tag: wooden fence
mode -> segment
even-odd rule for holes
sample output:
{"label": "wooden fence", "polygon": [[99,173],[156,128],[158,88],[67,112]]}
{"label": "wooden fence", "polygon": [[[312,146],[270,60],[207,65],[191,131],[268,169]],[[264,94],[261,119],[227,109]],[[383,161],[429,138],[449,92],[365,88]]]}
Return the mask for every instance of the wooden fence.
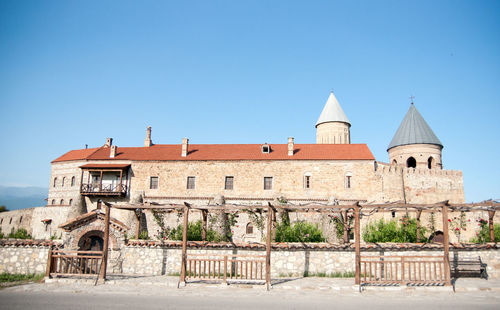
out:
{"label": "wooden fence", "polygon": [[103,251],[79,251],[57,250],[51,250],[49,253],[46,276],[72,276],[76,275],[81,276],[94,276],[99,274],[103,258]]}
{"label": "wooden fence", "polygon": [[361,284],[399,284],[446,285],[445,256],[361,256]]}
{"label": "wooden fence", "polygon": [[229,281],[262,282],[266,282],[266,255],[243,255],[229,254],[225,255],[207,254],[187,254],[186,280],[206,280],[221,281],[225,283]]}

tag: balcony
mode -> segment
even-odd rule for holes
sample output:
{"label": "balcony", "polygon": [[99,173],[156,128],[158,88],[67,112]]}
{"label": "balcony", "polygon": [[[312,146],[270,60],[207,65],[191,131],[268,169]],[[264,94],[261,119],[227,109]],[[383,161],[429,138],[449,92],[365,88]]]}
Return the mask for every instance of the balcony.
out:
{"label": "balcony", "polygon": [[88,164],[80,167],[82,169],[80,193],[83,196],[126,196],[128,191],[128,172],[131,164]]}
{"label": "balcony", "polygon": [[123,184],[116,184],[118,185],[110,184],[81,184],[81,188],[80,191],[81,195],[86,196],[126,196],[127,190],[127,185]]}

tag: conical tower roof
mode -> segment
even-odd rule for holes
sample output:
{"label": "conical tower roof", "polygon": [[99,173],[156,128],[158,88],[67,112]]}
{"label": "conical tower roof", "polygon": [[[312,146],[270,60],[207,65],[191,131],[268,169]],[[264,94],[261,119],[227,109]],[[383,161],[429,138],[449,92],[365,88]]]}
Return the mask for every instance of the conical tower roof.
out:
{"label": "conical tower roof", "polygon": [[397,146],[415,144],[431,144],[438,145],[443,147],[441,142],[434,133],[430,127],[412,103],[408,111],[398,129],[391,142],[388,147],[388,150]]}
{"label": "conical tower roof", "polygon": [[350,125],[350,123],[347,117],[341,107],[332,91],[330,94],[321,114],[317,122],[316,127],[320,124],[328,122],[342,122],[346,123]]}

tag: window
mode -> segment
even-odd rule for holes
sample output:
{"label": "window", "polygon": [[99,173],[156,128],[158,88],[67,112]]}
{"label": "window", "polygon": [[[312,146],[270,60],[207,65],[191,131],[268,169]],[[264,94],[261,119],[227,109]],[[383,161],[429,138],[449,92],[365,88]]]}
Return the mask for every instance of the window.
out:
{"label": "window", "polygon": [[187,189],[195,189],[195,178],[194,176],[191,176],[187,177]]}
{"label": "window", "polygon": [[266,142],[263,146],[262,144],[262,153],[270,153],[271,149],[270,151],[270,144],[269,146]]}
{"label": "window", "polygon": [[53,181],[53,187],[56,187],[57,181],[57,177],[55,177]]}
{"label": "window", "polygon": [[407,167],[410,168],[416,168],[416,161],[414,157],[409,157],[407,160]]}
{"label": "window", "polygon": [[271,190],[272,188],[272,182],[273,178],[271,177],[264,177],[264,190]]}
{"label": "window", "polygon": [[66,177],[63,177],[62,182],[62,187],[64,187],[65,183],[65,181]]}
{"label": "window", "polygon": [[20,223],[22,223],[23,216],[21,216],[19,222]]}
{"label": "window", "polygon": [[51,203],[53,205],[55,205],[55,199],[53,199]]}
{"label": "window", "polygon": [[158,189],[158,177],[156,176],[154,177],[150,177],[150,189]]}
{"label": "window", "polygon": [[428,158],[428,169],[432,169],[434,166],[434,160],[432,156]]}
{"label": "window", "polygon": [[253,234],[253,225],[252,223],[248,223],[246,227],[246,234]]}
{"label": "window", "polygon": [[233,176],[226,176],[225,179],[225,190],[233,190],[233,186],[234,178]]}
{"label": "window", "polygon": [[351,173],[347,173],[345,177],[345,188],[351,188],[352,183],[351,180],[352,182],[352,177]]}
{"label": "window", "polygon": [[71,179],[71,186],[73,187],[75,184],[75,177],[74,175]]}
{"label": "window", "polygon": [[64,204],[64,200],[62,198],[60,201],[60,205],[63,205]]}
{"label": "window", "polygon": [[3,217],[0,221],[0,224],[3,224]]}
{"label": "window", "polygon": [[70,207],[71,206],[73,201],[73,199],[70,199],[69,202]]}
{"label": "window", "polygon": [[12,222],[12,218],[10,218],[9,223],[10,225]]}
{"label": "window", "polygon": [[305,175],[304,178],[304,188],[307,189],[311,188],[311,176],[309,175]]}

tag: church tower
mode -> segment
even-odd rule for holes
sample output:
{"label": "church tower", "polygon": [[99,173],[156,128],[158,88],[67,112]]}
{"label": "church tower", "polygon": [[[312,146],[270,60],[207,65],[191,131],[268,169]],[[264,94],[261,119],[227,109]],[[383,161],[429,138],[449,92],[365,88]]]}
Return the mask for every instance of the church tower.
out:
{"label": "church tower", "polygon": [[434,133],[430,127],[415,107],[413,101],[407,113],[388,147],[389,158],[392,165],[401,165],[410,168],[442,169],[442,157],[441,159],[443,145]]}
{"label": "church tower", "polygon": [[351,125],[347,117],[341,107],[332,91],[330,94],[316,125],[317,133],[317,144],[350,144],[350,127]]}

